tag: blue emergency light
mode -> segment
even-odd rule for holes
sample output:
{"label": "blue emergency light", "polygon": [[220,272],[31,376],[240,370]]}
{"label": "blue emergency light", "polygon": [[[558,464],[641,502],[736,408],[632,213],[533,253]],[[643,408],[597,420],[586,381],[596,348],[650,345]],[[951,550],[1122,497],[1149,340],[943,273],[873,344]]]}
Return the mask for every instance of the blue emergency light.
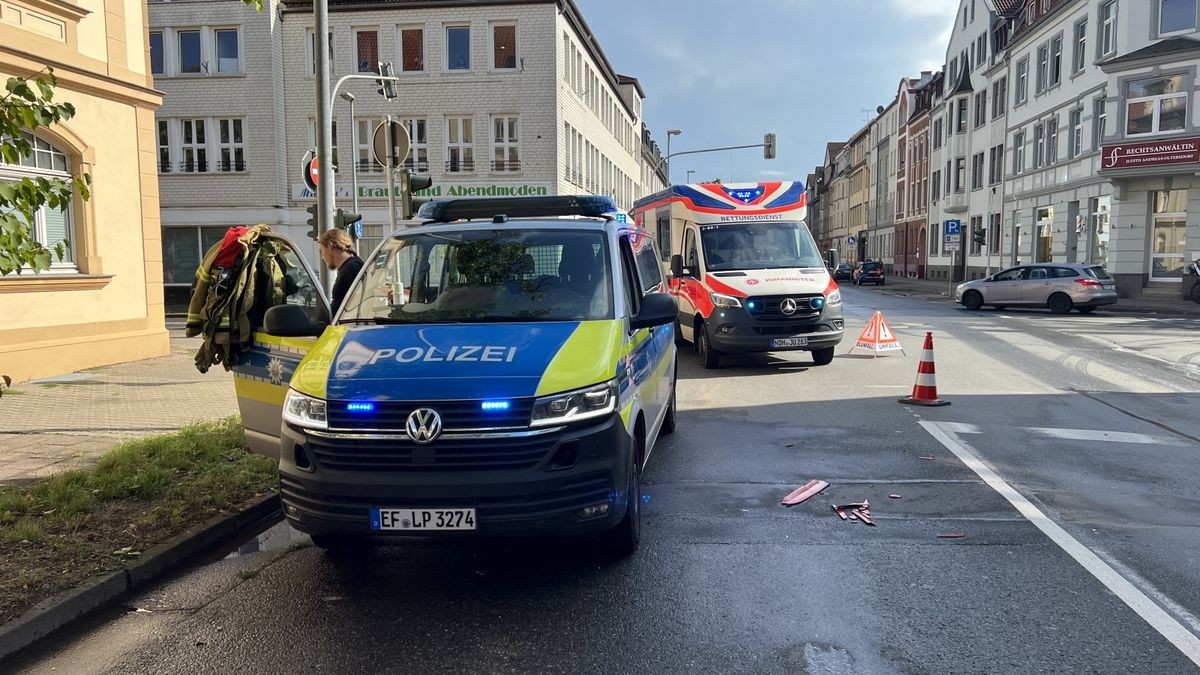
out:
{"label": "blue emergency light", "polygon": [[370,413],[375,411],[375,404],[371,402],[352,402],[347,404],[347,411],[351,413]]}
{"label": "blue emergency light", "polygon": [[481,402],[481,409],[486,412],[500,412],[509,410],[511,406],[510,401],[504,400],[491,400]]}

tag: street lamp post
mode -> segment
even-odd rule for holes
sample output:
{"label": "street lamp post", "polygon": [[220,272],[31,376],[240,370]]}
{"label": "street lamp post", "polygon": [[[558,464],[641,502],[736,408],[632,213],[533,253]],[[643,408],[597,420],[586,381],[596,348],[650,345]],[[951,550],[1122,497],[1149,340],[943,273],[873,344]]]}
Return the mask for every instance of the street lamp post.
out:
{"label": "street lamp post", "polygon": [[696,173],[696,170],[688,170],[687,173],[686,177],[686,181],[689,185],[691,182],[691,178],[694,173]]}
{"label": "street lamp post", "polygon": [[671,137],[682,133],[682,130],[678,129],[669,129],[666,131],[667,135],[667,158],[666,163],[668,174],[668,184],[672,184],[670,165],[670,161],[669,160],[671,153],[670,153]]}
{"label": "street lamp post", "polygon": [[[341,92],[340,97],[349,103],[349,111],[351,123],[351,144],[352,150],[351,173],[351,187],[353,195],[353,201],[352,210],[355,214],[359,213],[357,179],[357,123],[354,114],[354,106],[355,98],[353,94],[349,92]],[[352,231],[351,235],[353,238],[354,234]]]}

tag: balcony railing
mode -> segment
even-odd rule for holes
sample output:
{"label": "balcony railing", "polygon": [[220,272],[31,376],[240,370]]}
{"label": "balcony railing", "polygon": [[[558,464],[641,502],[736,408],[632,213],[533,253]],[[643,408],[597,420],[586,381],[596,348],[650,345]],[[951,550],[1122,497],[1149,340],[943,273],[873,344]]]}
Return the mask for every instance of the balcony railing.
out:
{"label": "balcony railing", "polygon": [[450,173],[475,172],[475,163],[473,159],[463,159],[461,160],[448,160],[446,163],[446,171]]}
{"label": "balcony railing", "polygon": [[519,159],[518,160],[502,161],[491,161],[491,170],[494,172],[519,172],[521,169],[521,163]]}

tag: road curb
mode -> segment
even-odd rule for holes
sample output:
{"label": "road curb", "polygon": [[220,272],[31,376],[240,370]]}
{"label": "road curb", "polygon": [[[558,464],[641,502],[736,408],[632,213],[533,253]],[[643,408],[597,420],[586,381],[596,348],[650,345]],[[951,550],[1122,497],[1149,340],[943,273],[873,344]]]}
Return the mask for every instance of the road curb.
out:
{"label": "road curb", "polygon": [[83,585],[42,601],[17,618],[0,627],[0,663],[64,626],[111,604],[131,591],[141,588],[203,553],[224,546],[232,546],[245,536],[253,536],[282,519],[282,510],[278,493],[263,497],[241,512],[220,515],[187,530],[146,552],[136,561],[119,570],[87,580]]}

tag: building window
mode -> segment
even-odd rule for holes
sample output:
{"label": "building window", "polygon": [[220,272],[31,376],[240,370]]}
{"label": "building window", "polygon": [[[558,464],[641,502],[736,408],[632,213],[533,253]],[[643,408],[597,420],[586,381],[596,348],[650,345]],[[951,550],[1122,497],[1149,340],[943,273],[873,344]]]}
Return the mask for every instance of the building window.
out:
{"label": "building window", "polygon": [[1019,131],[1013,135],[1013,175],[1019,175],[1024,171],[1025,161],[1025,132]]}
{"label": "building window", "polygon": [[451,26],[446,28],[447,70],[470,70],[470,28],[466,26]]}
{"label": "building window", "polygon": [[1052,39],[1050,45],[1050,60],[1049,87],[1054,87],[1061,83],[1062,62],[1063,38],[1061,34]]}
{"label": "building window", "polygon": [[1003,76],[993,83],[992,102],[992,118],[996,119],[1003,115],[1006,111],[1007,93],[1007,77]]}
{"label": "building window", "polygon": [[1047,86],[1049,63],[1049,45],[1043,44],[1037,50],[1037,64],[1035,86],[1036,93],[1040,94],[1046,90]]}
{"label": "building window", "polygon": [[1018,62],[1017,69],[1014,105],[1020,105],[1027,101],[1029,61],[1027,56]]}
{"label": "building window", "polygon": [[938,255],[939,251],[941,235],[941,227],[940,223],[931,223],[928,230],[929,235],[928,250],[930,255]]}
{"label": "building window", "polygon": [[959,193],[964,192],[965,188],[966,159],[961,157],[955,159],[954,191]]}
{"label": "building window", "polygon": [[517,66],[517,27],[513,24],[500,24],[492,26],[492,40],[493,68],[497,70],[515,70]]}
{"label": "building window", "polygon": [[977,38],[976,45],[976,66],[979,67],[986,64],[987,54],[987,34],[986,32]]}
{"label": "building window", "polygon": [[1106,131],[1106,107],[1104,98],[1098,98],[1094,101],[1093,126],[1093,149],[1099,150],[1103,142]]}
{"label": "building window", "polygon": [[987,90],[984,89],[975,94],[974,103],[974,127],[977,128],[983,127],[987,120]]}
{"label": "building window", "polygon": [[157,135],[159,171],[162,173],[171,173],[173,169],[171,157],[170,130],[170,124],[168,120],[157,120]]}
{"label": "building window", "polygon": [[1074,46],[1072,68],[1072,73],[1078,73],[1084,70],[1086,63],[1086,47],[1087,19],[1085,18],[1076,23],[1074,27]]}
{"label": "building window", "polygon": [[1074,158],[1078,157],[1082,154],[1083,148],[1083,108],[1081,107],[1071,111],[1069,120],[1070,126],[1069,151],[1069,157]]}
{"label": "building window", "polygon": [[492,118],[493,128],[493,157],[492,170],[499,172],[509,172],[520,171],[521,167],[519,151],[518,118],[514,116],[499,116]]}
{"label": "building window", "polygon": [[425,56],[424,29],[420,27],[401,27],[400,32],[400,59],[403,72],[423,72],[425,68]]}
{"label": "building window", "polygon": [[981,152],[974,155],[972,159],[971,188],[973,190],[982,189],[984,180],[984,153]]}
{"label": "building window", "polygon": [[956,128],[958,133],[965,133],[968,128],[968,101],[965,96],[958,99],[957,104],[957,121]]}
{"label": "building window", "polygon": [[164,37],[162,31],[150,31],[149,38],[151,69],[152,75],[161,75],[165,74],[163,43]]}
{"label": "building window", "polygon": [[181,160],[180,171],[186,173],[207,172],[207,150],[205,136],[205,119],[186,119],[182,121]]}
{"label": "building window", "polygon": [[973,234],[983,228],[983,220],[982,216],[972,216],[969,222],[970,230],[962,235],[963,238],[970,236],[970,255],[980,255],[982,251],[982,245],[975,240]]}
{"label": "building window", "polygon": [[939,201],[941,188],[941,170],[933,171],[931,183],[932,189],[930,197],[931,201],[936,204]]}
{"label": "building window", "polygon": [[936,150],[942,148],[943,125],[943,121],[940,117],[933,121],[933,149]]}
{"label": "building window", "polygon": [[987,235],[988,255],[998,255],[1000,251],[1001,234],[1000,230],[1001,224],[1001,213],[989,214],[989,221]]}
{"label": "building window", "polygon": [[1000,183],[1003,177],[1004,146],[1001,144],[991,148],[989,159],[989,185],[995,185]]}
{"label": "building window", "polygon": [[[311,29],[307,33],[308,37],[307,54],[310,75],[315,75],[316,71],[316,58],[315,60],[316,38],[315,33]],[[332,32],[328,34],[328,61],[332,69],[334,61],[333,42],[333,36]]]}
{"label": "building window", "polygon": [[[23,179],[37,180],[46,178],[68,180],[73,178],[71,165],[68,155],[46,141],[27,132],[22,132],[22,137],[32,148],[31,154],[21,159],[20,165],[7,164],[4,158],[0,156],[0,183],[15,183]],[[47,248],[53,248],[63,241],[66,245],[62,261],[52,258],[51,271],[76,271],[72,244],[75,240],[73,229],[72,205],[68,205],[61,209],[56,209],[44,204],[35,214],[34,223],[27,223],[34,239]]]}
{"label": "building window", "polygon": [[1197,5],[1196,0],[1159,0],[1159,36],[1189,32],[1196,30],[1197,16]]}
{"label": "building window", "polygon": [[200,34],[200,30],[187,30],[177,32],[179,60],[179,73],[184,74],[200,74],[202,57]]}
{"label": "building window", "polygon": [[359,172],[377,173],[382,171],[383,167],[374,159],[373,144],[374,131],[379,123],[378,118],[360,118],[355,120],[355,170]]}
{"label": "building window", "polygon": [[1043,160],[1045,156],[1045,128],[1044,123],[1040,123],[1035,126],[1034,133],[1034,149],[1033,166],[1035,169],[1043,166]]}
{"label": "building window", "polygon": [[1116,48],[1116,0],[1109,0],[1101,4],[1099,12],[1100,30],[1098,45],[1100,56],[1106,56],[1115,52]]}
{"label": "building window", "polygon": [[1057,161],[1058,142],[1058,129],[1057,116],[1055,115],[1046,122],[1046,136],[1045,165],[1049,166],[1053,164]]}
{"label": "building window", "polygon": [[422,118],[408,118],[400,121],[407,129],[409,134],[411,147],[410,153],[403,166],[413,171],[421,173],[430,171],[427,129],[427,121]]}
{"label": "building window", "polygon": [[1126,134],[1130,136],[1144,135],[1183,130],[1186,125],[1186,119],[1188,93],[1183,91],[1184,79],[1181,74],[1131,82],[1126,85],[1126,103],[1127,123]]}
{"label": "building window", "polygon": [[473,152],[473,120],[469,117],[448,117],[447,122],[447,172],[471,172],[475,171]]}
{"label": "building window", "polygon": [[217,55],[217,72],[221,74],[236,74],[241,72],[239,31],[235,29],[217,29],[214,33]]}
{"label": "building window", "polygon": [[245,147],[243,133],[243,121],[239,119],[218,119],[219,137],[219,162],[216,170],[223,172],[240,172],[246,170],[245,161]]}
{"label": "building window", "polygon": [[947,196],[951,193],[952,187],[952,167],[951,163],[948,159],[945,165],[945,179],[944,192]]}
{"label": "building window", "polygon": [[378,33],[377,29],[372,28],[355,30],[355,49],[357,65],[357,71],[361,73],[370,72],[379,72]]}

